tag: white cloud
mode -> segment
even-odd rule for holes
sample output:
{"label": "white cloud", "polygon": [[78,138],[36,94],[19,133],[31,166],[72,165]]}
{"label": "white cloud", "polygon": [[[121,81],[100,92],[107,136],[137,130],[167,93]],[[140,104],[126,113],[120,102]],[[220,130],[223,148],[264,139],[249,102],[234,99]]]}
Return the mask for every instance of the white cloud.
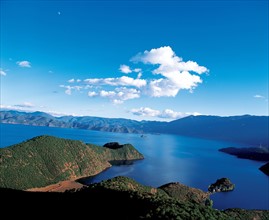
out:
{"label": "white cloud", "polygon": [[142,108],[135,109],[131,109],[130,112],[135,115],[139,116],[148,117],[154,117],[168,119],[177,119],[185,117],[191,115],[198,116],[196,115],[201,115],[201,114],[197,112],[189,113],[183,113],[174,111],[170,109],[165,109],[162,111],[157,110],[149,108],[150,107],[140,107]]}
{"label": "white cloud", "polygon": [[69,83],[74,83],[75,81],[74,77],[73,79],[68,80]]}
{"label": "white cloud", "polygon": [[28,108],[32,108],[36,106],[30,102],[25,102],[21,104],[14,105],[15,107]]}
{"label": "white cloud", "polygon": [[180,112],[176,112],[170,109],[166,109],[165,110],[164,109],[160,115],[158,116],[161,118],[163,118],[176,119],[186,116],[185,114]]}
{"label": "white cloud", "polygon": [[121,88],[116,88],[115,91],[110,91],[102,90],[99,92],[98,93],[94,91],[89,92],[88,95],[90,97],[94,97],[99,96],[103,98],[107,98],[113,102],[115,104],[122,104],[124,101],[132,99],[139,98],[140,96],[140,91],[136,89],[123,87],[119,87]]}
{"label": "white cloud", "polygon": [[119,86],[130,86],[141,87],[146,86],[147,83],[146,80],[140,79],[135,79],[130,77],[124,76],[117,78],[94,78],[86,79],[83,81],[91,85],[102,85]]}
{"label": "white cloud", "polygon": [[1,68],[0,69],[0,75],[5,76],[7,75],[5,71]]}
{"label": "white cloud", "polygon": [[142,73],[140,71],[137,76],[137,79],[140,79],[142,77]]}
{"label": "white cloud", "polygon": [[138,73],[142,71],[142,69],[138,68],[136,68],[132,71]]}
{"label": "white cloud", "polygon": [[81,86],[71,86],[67,85],[69,86],[64,85],[60,85],[59,87],[67,89],[65,91],[65,92],[67,95],[71,95],[72,94],[72,90],[80,91],[80,90],[84,88]]}
{"label": "white cloud", "polygon": [[[130,60],[136,62],[140,62],[153,65],[152,76],[150,79],[148,72],[144,72],[141,68],[132,68],[129,66],[122,64],[119,69],[122,73],[128,74],[132,72],[137,73],[137,77],[134,78],[124,75],[120,77],[102,78],[89,78],[82,81],[79,79],[71,79],[67,82],[72,83],[77,82],[83,89],[91,91],[87,93],[89,97],[94,97],[96,96],[109,98],[115,103],[119,103],[132,98],[132,97],[137,98],[143,95],[154,97],[176,97],[180,90],[187,90],[191,92],[201,83],[202,83],[201,74],[208,72],[207,68],[198,64],[193,61],[184,62],[182,58],[177,56],[170,46],[166,46],[139,53]],[[65,92],[70,95],[73,89],[80,91],[78,88],[63,86],[66,90]],[[115,91],[119,89],[111,88],[112,87],[126,88],[124,92],[120,91]],[[142,79],[142,73],[147,76],[147,79]],[[131,90],[135,87],[135,92]]]}
{"label": "white cloud", "polygon": [[142,108],[135,109],[131,109],[131,111],[129,111],[135,115],[140,116],[154,117],[158,117],[160,115],[160,111],[156,110],[146,107],[140,107]]}
{"label": "white cloud", "polygon": [[17,61],[16,63],[21,67],[26,67],[30,68],[31,67],[31,63],[28,61]]}
{"label": "white cloud", "polygon": [[97,93],[93,91],[89,91],[88,94],[89,97],[94,97],[99,95]]}
{"label": "white cloud", "polygon": [[259,94],[252,96],[255,98],[264,99],[265,97],[261,95],[257,95]]}
{"label": "white cloud", "polygon": [[120,66],[119,70],[123,73],[127,74],[132,72],[132,71],[129,66],[125,65],[120,65]]}
{"label": "white cloud", "polygon": [[149,84],[149,88],[150,90],[149,94],[154,97],[171,96],[176,96],[181,89],[186,89],[191,91],[198,86],[198,83],[202,83],[200,76],[189,73],[191,71],[200,75],[200,74],[208,72],[207,67],[199,66],[196,62],[192,61],[183,62],[182,58],[178,57],[172,49],[171,47],[167,46],[154,49],[149,50],[151,51],[144,51],[144,53],[140,53],[133,57],[130,61],[137,62],[142,62],[146,64],[160,65],[151,72],[154,74],[159,74],[166,78],[156,79],[152,80]]}

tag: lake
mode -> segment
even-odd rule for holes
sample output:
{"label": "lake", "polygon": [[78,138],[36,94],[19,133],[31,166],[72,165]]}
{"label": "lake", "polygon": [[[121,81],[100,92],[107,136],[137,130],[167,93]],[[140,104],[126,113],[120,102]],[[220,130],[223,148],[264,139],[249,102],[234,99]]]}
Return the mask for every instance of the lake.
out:
{"label": "lake", "polygon": [[247,147],[240,144],[217,141],[172,135],[159,135],[147,134],[142,137],[138,134],[126,134],[95,131],[63,128],[37,127],[24,125],[0,124],[0,146],[1,148],[24,141],[38,135],[49,135],[78,140],[99,145],[102,145],[108,142],[130,143],[144,155],[145,159],[137,162],[131,165],[114,166],[98,175],[87,180],[90,183],[97,182],[120,175],[128,176],[143,184],[157,187],[170,182],[180,182],[186,185],[207,191],[207,187],[221,177],[228,177],[236,186],[235,190],[231,192],[221,193],[214,194],[211,198],[215,204],[212,206],[218,209],[235,208],[256,209],[269,209],[269,177],[257,169],[265,163],[243,159],[239,159],[233,156],[218,151],[219,148],[232,146],[239,147]]}

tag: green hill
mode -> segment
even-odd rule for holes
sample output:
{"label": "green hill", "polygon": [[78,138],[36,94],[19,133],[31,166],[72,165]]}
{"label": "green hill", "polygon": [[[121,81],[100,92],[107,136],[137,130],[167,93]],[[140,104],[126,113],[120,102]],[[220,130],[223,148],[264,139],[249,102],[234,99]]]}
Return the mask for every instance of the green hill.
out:
{"label": "green hill", "polygon": [[74,180],[82,177],[95,175],[108,168],[111,166],[111,162],[116,161],[143,159],[143,155],[141,154],[130,144],[122,145],[117,149],[111,149],[106,147],[102,147],[91,144],[86,144],[80,141],[71,140],[53,137],[51,136],[39,136],[27,141],[5,148],[0,149],[0,187],[16,189],[26,189],[45,186],[65,180]]}
{"label": "green hill", "polygon": [[[51,216],[52,211],[56,211],[61,216],[75,214],[76,218],[80,216],[96,219],[165,219],[194,220],[198,219],[205,220],[255,220],[253,219],[265,220],[269,218],[269,210],[254,210],[230,209],[223,211],[217,210],[203,204],[195,195],[197,190],[178,183],[171,183],[158,188],[142,185],[127,177],[120,176],[108,180],[86,186],[76,191],[70,190],[64,193],[58,193],[52,192],[48,193],[19,191],[7,189],[0,189],[1,199],[6,202],[2,204],[14,208],[14,204],[20,207],[27,197],[27,206],[36,211],[38,210],[42,215],[47,213]],[[23,209],[22,213],[26,214],[28,218],[34,212],[26,212]],[[206,194],[199,190],[198,195]],[[13,214],[8,211],[8,216]],[[12,202],[7,204],[10,199]],[[9,209],[3,209],[4,212]]]}

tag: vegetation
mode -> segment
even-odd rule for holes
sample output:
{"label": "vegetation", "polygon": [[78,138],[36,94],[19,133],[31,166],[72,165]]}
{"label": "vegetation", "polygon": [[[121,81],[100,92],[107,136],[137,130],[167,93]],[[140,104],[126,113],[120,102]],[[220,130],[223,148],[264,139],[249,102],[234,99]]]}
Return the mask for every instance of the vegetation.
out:
{"label": "vegetation", "polygon": [[[15,191],[15,193],[7,189],[8,195],[3,192],[0,188],[1,198],[8,196],[9,199],[16,194],[21,195],[16,198],[17,205],[23,202],[26,195],[29,201],[27,205],[36,209],[44,210],[44,206],[40,205],[46,198],[49,203],[46,202],[46,210],[51,210],[55,209],[59,212],[59,205],[69,212],[65,212],[61,209],[61,214],[75,212],[76,216],[82,214],[85,219],[85,213],[90,219],[92,215],[97,219],[167,219],[172,220],[174,219],[185,220],[248,220],[257,219],[262,220],[269,219],[269,211],[233,209],[222,211],[216,210],[208,206],[195,202],[187,196],[183,201],[177,197],[180,191],[186,191],[190,188],[178,184],[173,190],[172,196],[168,191],[165,192],[162,188],[167,188],[169,185],[158,188],[151,187],[142,185],[127,177],[115,177],[115,178],[87,186],[77,191],[68,191],[64,193],[39,193]],[[180,190],[177,194],[176,190]]]}
{"label": "vegetation", "polygon": [[214,203],[209,199],[209,196],[210,194],[198,189],[189,187],[177,182],[178,183],[169,183],[162,186],[159,188],[166,192],[169,196],[177,199],[182,202],[191,201],[192,201],[199,204],[212,206],[211,205]]}
{"label": "vegetation", "polygon": [[209,186],[208,189],[209,192],[225,192],[234,190],[235,186],[235,184],[232,184],[230,180],[227,178],[222,178],[220,179],[219,179],[214,183]]}
{"label": "vegetation", "polygon": [[227,147],[229,148],[225,148],[219,149],[219,151],[233,155],[237,156],[239,158],[254,160],[261,161],[269,161],[269,148],[265,147],[259,147],[243,148]]}
{"label": "vegetation", "polygon": [[45,186],[65,180],[74,180],[82,177],[95,175],[108,168],[112,165],[109,161],[118,160],[129,160],[142,159],[143,157],[131,144],[123,145],[118,149],[112,149],[101,147],[91,144],[86,144],[80,141],[70,140],[48,136],[39,136],[19,144],[6,148],[0,149],[0,187],[16,189],[26,189]]}

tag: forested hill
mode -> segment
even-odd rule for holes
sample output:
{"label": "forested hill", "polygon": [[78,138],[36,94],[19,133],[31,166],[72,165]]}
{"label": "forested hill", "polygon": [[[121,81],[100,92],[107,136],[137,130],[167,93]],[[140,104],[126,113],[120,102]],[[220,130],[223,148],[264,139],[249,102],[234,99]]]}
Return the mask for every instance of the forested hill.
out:
{"label": "forested hill", "polygon": [[51,136],[38,136],[27,141],[5,148],[0,148],[0,188],[26,189],[46,186],[66,180],[75,180],[82,177],[91,176],[95,175],[108,168],[111,167],[111,162],[143,159],[143,155],[140,153],[130,144],[120,145],[117,143],[107,144],[102,147],[91,144],[86,144],[80,141],[58,138]]}
{"label": "forested hill", "polygon": [[268,131],[269,117],[267,116],[253,116],[249,115],[224,117],[216,116],[190,116],[169,122],[147,121],[138,121],[126,119],[116,119],[85,116],[86,117],[77,117],[71,116],[55,117],[43,112],[36,112],[30,113],[14,111],[1,111],[0,113],[1,123],[22,124],[37,126],[45,126],[56,127],[75,128],[92,130],[127,133],[158,133],[175,134],[203,138],[229,141],[242,143],[253,146],[261,146],[268,147],[269,145]]}

